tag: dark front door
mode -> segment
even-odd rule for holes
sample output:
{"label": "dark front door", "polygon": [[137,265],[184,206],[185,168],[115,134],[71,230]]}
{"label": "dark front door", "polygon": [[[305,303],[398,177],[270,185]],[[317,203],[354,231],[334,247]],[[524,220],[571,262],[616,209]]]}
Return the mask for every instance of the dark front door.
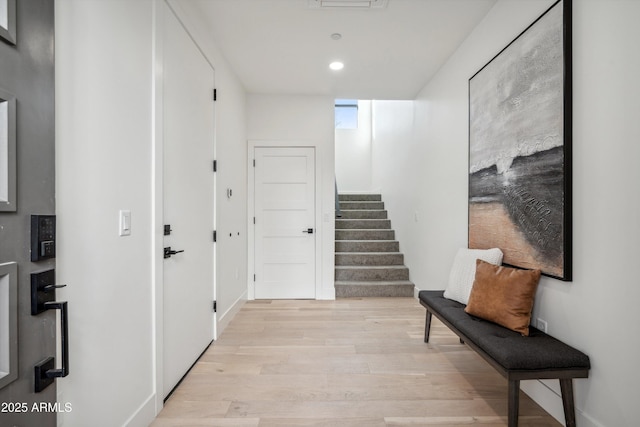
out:
{"label": "dark front door", "polygon": [[[56,425],[56,392],[55,381],[37,393],[34,369],[41,361],[56,355],[56,309],[49,309],[37,315],[31,315],[31,287],[32,273],[48,272],[39,279],[52,282],[51,274],[55,275],[55,241],[52,217],[45,217],[40,227],[40,241],[36,243],[39,260],[32,261],[31,223],[33,215],[53,216],[55,212],[54,151],[55,140],[54,115],[54,0],[0,0],[0,426],[47,427]],[[55,360],[54,368],[59,368],[60,360]]]}

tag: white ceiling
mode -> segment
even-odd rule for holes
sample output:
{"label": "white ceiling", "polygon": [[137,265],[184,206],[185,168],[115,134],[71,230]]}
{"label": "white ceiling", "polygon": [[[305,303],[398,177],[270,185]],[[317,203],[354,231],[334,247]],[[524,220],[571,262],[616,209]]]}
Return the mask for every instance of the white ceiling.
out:
{"label": "white ceiling", "polygon": [[[418,93],[492,7],[497,0],[388,0],[387,8],[359,10],[348,8],[320,9],[309,8],[307,0],[189,0],[182,3],[186,10],[202,19],[221,51],[250,93],[293,94],[321,94],[344,98],[369,99],[414,99]],[[344,62],[345,68],[339,72],[331,71],[328,66],[334,59]],[[340,33],[343,37],[337,41],[331,38],[332,33]]]}

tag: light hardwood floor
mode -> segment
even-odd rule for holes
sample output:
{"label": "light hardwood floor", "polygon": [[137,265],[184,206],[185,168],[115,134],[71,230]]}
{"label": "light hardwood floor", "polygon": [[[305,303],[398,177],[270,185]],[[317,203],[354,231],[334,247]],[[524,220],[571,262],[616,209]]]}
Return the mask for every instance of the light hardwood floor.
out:
{"label": "light hardwood floor", "polygon": [[[252,301],[246,303],[221,336],[207,351],[171,396],[152,426],[246,426],[275,427],[298,426],[349,426],[366,427],[389,426],[505,426],[507,411],[507,381],[434,318],[429,345],[423,342],[425,309],[414,298],[365,298],[330,301]],[[521,392],[520,411],[520,427],[561,425]]]}

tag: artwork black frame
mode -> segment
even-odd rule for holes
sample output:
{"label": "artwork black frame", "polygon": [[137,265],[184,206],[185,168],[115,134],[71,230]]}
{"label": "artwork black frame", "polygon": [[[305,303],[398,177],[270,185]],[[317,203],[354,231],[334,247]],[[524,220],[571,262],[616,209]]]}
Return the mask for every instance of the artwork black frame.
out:
{"label": "artwork black frame", "polygon": [[558,0],[491,60],[469,79],[469,206],[468,229],[469,248],[481,249],[499,247],[504,253],[504,263],[512,266],[541,269],[544,275],[567,281],[572,280],[572,29],[572,0]]}

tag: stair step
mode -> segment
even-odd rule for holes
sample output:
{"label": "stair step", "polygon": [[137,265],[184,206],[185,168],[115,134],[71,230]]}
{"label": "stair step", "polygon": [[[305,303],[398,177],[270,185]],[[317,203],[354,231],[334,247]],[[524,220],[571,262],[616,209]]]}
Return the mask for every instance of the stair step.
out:
{"label": "stair step", "polygon": [[335,219],[335,228],[338,229],[391,229],[391,224],[390,220],[386,219]]}
{"label": "stair step", "polygon": [[345,253],[335,253],[335,266],[381,266],[404,265],[404,256],[400,253],[366,253],[349,252]]}
{"label": "stair step", "polygon": [[399,252],[399,242],[390,240],[344,240],[340,241],[338,239],[335,243],[335,253],[350,252]]}
{"label": "stair step", "polygon": [[358,266],[335,266],[335,281],[386,281],[409,280],[409,269],[405,266],[368,266],[364,267]]}
{"label": "stair step", "polygon": [[339,194],[339,200],[342,201],[381,201],[381,194]]}
{"label": "stair step", "polygon": [[341,219],[388,219],[387,210],[345,210],[341,210]]}
{"label": "stair step", "polygon": [[409,281],[379,281],[375,282],[363,281],[356,282],[352,281],[335,281],[336,298],[361,297],[413,297],[415,285]]}
{"label": "stair step", "polygon": [[377,194],[339,194],[341,214],[335,222],[335,289],[337,298],[360,297],[414,297],[415,286],[409,279],[409,270],[404,264],[404,255],[399,252],[399,243],[395,239],[395,231],[391,229],[391,224],[381,196]]}
{"label": "stair step", "polygon": [[384,202],[378,201],[348,201],[346,202],[340,202],[340,209],[351,210],[384,210]]}
{"label": "stair step", "polygon": [[339,241],[344,240],[395,240],[395,230],[371,230],[339,229],[335,229],[335,240]]}

